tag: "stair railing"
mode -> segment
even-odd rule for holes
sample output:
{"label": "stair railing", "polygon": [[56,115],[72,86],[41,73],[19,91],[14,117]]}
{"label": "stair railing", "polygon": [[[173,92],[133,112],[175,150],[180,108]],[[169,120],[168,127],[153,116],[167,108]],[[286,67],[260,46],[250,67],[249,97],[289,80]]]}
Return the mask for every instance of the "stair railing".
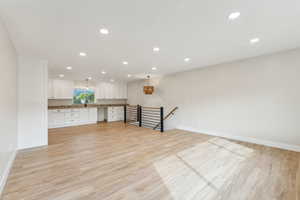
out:
{"label": "stair railing", "polygon": [[168,119],[178,108],[179,107],[176,107],[169,112],[164,118],[164,108],[162,107],[146,107],[138,105],[128,105],[124,106],[124,123],[130,122],[129,123],[139,126],[140,127],[152,128],[151,129],[155,130],[159,128],[161,132],[164,132],[164,120]]}
{"label": "stair railing", "polygon": [[164,120],[168,119],[171,115],[174,115],[175,111],[179,108],[177,107],[173,108],[165,117],[162,117],[164,118],[160,120],[162,121],[160,122],[155,126],[154,126],[153,130],[157,129],[160,125],[162,123],[163,125]]}

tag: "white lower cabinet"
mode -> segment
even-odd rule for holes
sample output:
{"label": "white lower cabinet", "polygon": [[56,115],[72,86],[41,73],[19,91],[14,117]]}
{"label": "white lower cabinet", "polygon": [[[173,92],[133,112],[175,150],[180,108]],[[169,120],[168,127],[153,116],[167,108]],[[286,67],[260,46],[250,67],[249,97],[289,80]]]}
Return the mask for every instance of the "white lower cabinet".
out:
{"label": "white lower cabinet", "polygon": [[120,106],[115,106],[117,107],[108,107],[107,110],[107,121],[110,122],[115,121],[119,121],[124,120],[124,107]]}
{"label": "white lower cabinet", "polygon": [[106,114],[105,110],[106,112],[106,108],[98,108],[98,121],[101,122],[105,121],[106,118],[104,117],[108,115],[104,115]]}
{"label": "white lower cabinet", "polygon": [[77,109],[62,109],[48,110],[48,128],[56,128],[63,127],[80,125],[97,123],[97,108],[79,108]]}
{"label": "white lower cabinet", "polygon": [[88,119],[90,123],[91,123],[99,121],[97,120],[98,116],[97,108],[89,108],[88,117]]}

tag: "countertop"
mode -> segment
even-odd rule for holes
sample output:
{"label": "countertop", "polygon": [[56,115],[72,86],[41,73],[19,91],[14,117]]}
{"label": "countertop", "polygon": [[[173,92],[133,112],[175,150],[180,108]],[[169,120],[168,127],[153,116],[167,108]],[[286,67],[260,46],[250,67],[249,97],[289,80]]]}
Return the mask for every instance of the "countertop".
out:
{"label": "countertop", "polygon": [[120,106],[124,106],[127,104],[89,104],[85,107],[85,105],[81,104],[80,105],[74,104],[72,105],[64,105],[52,106],[48,106],[49,111],[50,110],[57,109],[65,109],[80,108],[86,108],[86,107],[88,108],[95,107],[99,108],[97,107],[109,107]]}

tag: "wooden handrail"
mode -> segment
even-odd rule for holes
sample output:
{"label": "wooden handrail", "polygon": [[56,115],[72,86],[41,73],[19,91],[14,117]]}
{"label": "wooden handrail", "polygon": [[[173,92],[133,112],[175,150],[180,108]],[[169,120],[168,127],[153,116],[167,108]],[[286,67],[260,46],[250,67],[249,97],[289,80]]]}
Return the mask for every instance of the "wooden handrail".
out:
{"label": "wooden handrail", "polygon": [[[163,120],[165,120],[170,117],[170,116],[174,114],[174,112],[179,108],[177,106],[171,110],[164,118]],[[161,122],[160,122],[152,129],[154,130],[159,126]]]}
{"label": "wooden handrail", "polygon": [[137,105],[127,105],[127,107],[137,107]]}
{"label": "wooden handrail", "polygon": [[160,107],[144,107],[144,106],[141,108],[148,109],[160,109]]}

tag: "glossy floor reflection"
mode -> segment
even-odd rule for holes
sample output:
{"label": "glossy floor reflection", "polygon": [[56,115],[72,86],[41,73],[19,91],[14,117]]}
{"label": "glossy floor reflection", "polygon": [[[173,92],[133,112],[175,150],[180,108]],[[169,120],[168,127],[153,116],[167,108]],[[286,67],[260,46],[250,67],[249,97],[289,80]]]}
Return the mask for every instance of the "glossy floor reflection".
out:
{"label": "glossy floor reflection", "polygon": [[254,150],[232,142],[218,138],[213,138],[204,143],[198,144],[193,147],[184,150],[162,160],[153,164],[171,193],[174,200],[191,199],[217,199],[222,197],[221,189],[231,182],[232,178],[239,172],[242,166],[242,162],[253,155]]}

